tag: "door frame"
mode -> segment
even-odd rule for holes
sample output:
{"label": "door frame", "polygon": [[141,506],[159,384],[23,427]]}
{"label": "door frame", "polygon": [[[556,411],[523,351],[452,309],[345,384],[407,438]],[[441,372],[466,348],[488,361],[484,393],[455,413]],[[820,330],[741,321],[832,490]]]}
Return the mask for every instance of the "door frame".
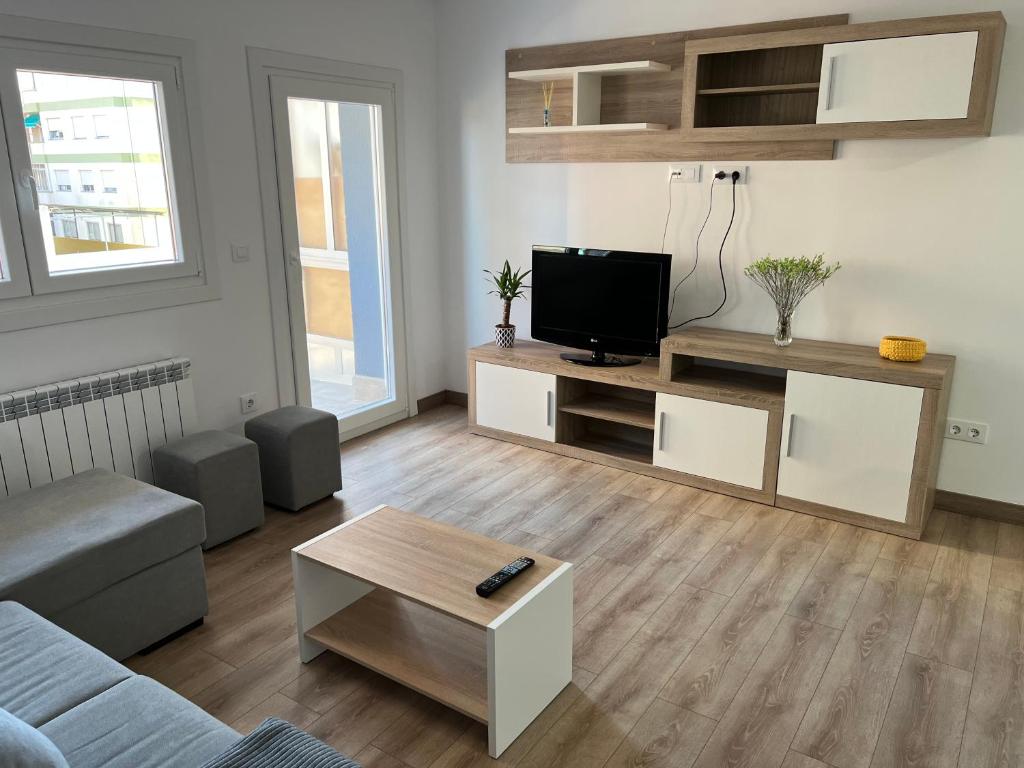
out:
{"label": "door frame", "polygon": [[403,213],[406,209],[405,154],[403,107],[403,78],[400,69],[357,64],[248,46],[246,52],[254,121],[260,194],[271,310],[274,354],[279,404],[297,404],[296,368],[288,293],[287,264],[283,234],[271,91],[272,77],[318,80],[344,85],[386,89],[392,93],[396,125],[394,189],[387,188],[388,195],[393,197],[393,210],[388,212],[389,235],[390,281],[397,290],[392,291],[392,319],[396,394],[404,389],[405,405],[397,412],[361,423],[340,433],[340,440],[344,441],[415,414],[413,353],[406,340],[411,338],[408,313],[403,310],[411,304],[410,285],[403,278],[404,244],[408,239]]}

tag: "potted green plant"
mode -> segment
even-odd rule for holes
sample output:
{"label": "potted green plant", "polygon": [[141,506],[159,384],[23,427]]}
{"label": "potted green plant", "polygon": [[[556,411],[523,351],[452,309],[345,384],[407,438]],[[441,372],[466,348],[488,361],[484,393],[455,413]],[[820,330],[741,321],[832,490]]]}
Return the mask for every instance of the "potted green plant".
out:
{"label": "potted green plant", "polygon": [[792,317],[798,305],[807,295],[842,267],[839,263],[826,265],[822,254],[818,254],[813,259],[806,257],[777,259],[770,257],[760,259],[745,267],[744,274],[765,291],[775,303],[778,315],[778,321],[774,341],[777,346],[786,348],[792,341]]}
{"label": "potted green plant", "polygon": [[524,285],[524,280],[531,270],[522,271],[521,269],[512,270],[510,263],[506,260],[501,270],[496,272],[485,269],[488,279],[495,287],[487,293],[500,297],[503,303],[503,312],[502,323],[495,325],[495,340],[498,347],[510,348],[514,345],[515,337],[515,326],[510,323],[511,304],[514,299],[525,296],[524,288],[529,287]]}

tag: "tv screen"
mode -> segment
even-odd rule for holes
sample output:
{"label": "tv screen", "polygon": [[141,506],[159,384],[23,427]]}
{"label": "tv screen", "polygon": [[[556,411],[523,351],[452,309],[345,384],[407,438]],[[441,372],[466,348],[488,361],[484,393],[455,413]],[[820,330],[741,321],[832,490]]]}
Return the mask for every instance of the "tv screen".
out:
{"label": "tv screen", "polygon": [[660,339],[666,336],[671,256],[667,254],[640,253],[561,247],[535,246],[533,250],[531,284],[531,332],[534,339],[603,353],[657,356]]}

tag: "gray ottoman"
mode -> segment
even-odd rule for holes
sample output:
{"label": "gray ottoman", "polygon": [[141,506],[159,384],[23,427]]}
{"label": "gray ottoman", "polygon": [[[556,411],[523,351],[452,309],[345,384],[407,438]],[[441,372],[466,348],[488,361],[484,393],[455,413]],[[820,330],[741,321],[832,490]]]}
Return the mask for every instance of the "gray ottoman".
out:
{"label": "gray ottoman", "polygon": [[153,450],[154,484],[164,489],[200,502],[205,510],[206,538],[202,545],[205,550],[262,525],[265,520],[259,468],[259,456],[256,444],[246,438],[226,432],[211,430],[193,434]]}
{"label": "gray ottoman", "polygon": [[259,456],[264,495],[267,503],[294,511],[331,495],[342,488],[340,462],[338,420],[333,414],[302,406],[286,406],[251,419],[245,423],[245,435],[259,446]]}

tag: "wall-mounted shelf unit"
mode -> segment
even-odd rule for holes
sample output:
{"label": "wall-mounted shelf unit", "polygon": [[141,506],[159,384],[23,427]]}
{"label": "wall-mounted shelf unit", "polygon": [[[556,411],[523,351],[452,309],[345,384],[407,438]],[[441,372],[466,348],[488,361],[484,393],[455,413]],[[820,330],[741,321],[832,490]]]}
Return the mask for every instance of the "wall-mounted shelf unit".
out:
{"label": "wall-mounted shelf unit", "polygon": [[[685,161],[727,158],[731,160],[832,159],[834,146],[831,141],[763,142],[736,142],[726,146],[686,140],[682,135],[682,68],[685,48],[690,42],[704,38],[762,33],[845,24],[849,17],[841,14],[758,24],[510,50],[506,52],[506,157],[509,162]],[[543,127],[544,100],[541,83],[554,83],[550,127]]]}
{"label": "wall-mounted shelf unit", "polygon": [[509,350],[487,345],[469,350],[469,427],[472,432],[713,491],[919,539],[932,505],[954,357],[930,354],[920,363],[897,363],[880,358],[875,348],[800,339],[784,350],[775,346],[769,336],[695,327],[662,339],[660,359],[625,368],[581,367],[560,359],[561,347],[524,341]]}
{"label": "wall-mounted shelf unit", "polygon": [[[506,51],[506,161],[513,162],[765,160],[832,159],[836,140],[860,138],[937,138],[990,135],[1006,23],[1001,12],[988,12],[849,25],[846,14],[686,32],[512,50]],[[554,82],[550,127],[543,127],[542,82]]]}
{"label": "wall-mounted shelf unit", "polygon": [[935,138],[986,135],[990,133],[1005,25],[1002,13],[993,12],[836,26],[752,35],[709,38],[689,44],[683,60],[683,135],[694,141],[724,141],[877,138]]}

